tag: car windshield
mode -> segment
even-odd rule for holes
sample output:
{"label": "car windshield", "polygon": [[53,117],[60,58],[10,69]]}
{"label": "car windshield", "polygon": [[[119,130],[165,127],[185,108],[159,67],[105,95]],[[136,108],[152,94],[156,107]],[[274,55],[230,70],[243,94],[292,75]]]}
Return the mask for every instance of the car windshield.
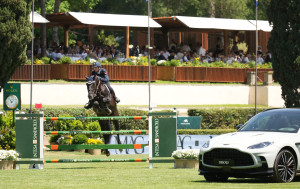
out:
{"label": "car windshield", "polygon": [[300,112],[298,109],[297,111],[292,109],[279,109],[277,110],[271,110],[260,113],[255,116],[246,123],[238,132],[245,131],[259,131],[276,132],[280,132],[297,133],[299,129],[300,123]]}

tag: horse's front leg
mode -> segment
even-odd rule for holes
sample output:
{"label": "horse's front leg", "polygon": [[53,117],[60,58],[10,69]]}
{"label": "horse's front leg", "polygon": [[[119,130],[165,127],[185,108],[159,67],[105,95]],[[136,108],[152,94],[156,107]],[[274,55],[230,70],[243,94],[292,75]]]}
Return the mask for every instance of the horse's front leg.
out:
{"label": "horse's front leg", "polygon": [[[111,126],[110,121],[100,121],[99,119],[99,123],[101,127],[101,130],[106,131],[110,131],[112,130]],[[107,144],[109,144],[111,139],[111,136],[113,135],[109,134],[105,134],[103,135],[104,139],[104,143]],[[103,150],[106,156],[109,156],[110,154],[109,150],[107,149],[105,149]]]}

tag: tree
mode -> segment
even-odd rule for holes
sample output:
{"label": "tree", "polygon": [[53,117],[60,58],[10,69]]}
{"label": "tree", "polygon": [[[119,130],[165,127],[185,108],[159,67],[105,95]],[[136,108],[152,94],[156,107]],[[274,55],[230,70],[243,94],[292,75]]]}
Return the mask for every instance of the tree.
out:
{"label": "tree", "polygon": [[270,5],[268,9],[268,15],[270,23],[273,25],[273,29],[271,32],[271,37],[268,43],[268,48],[272,53],[272,60],[274,73],[273,75],[275,80],[278,81],[281,86],[282,90],[282,98],[284,99],[286,107],[300,107],[300,95],[299,91],[300,83],[300,27],[300,13],[299,15],[300,9],[299,2],[295,0],[271,0]]}
{"label": "tree", "polygon": [[31,10],[31,0],[0,0],[0,39],[1,43],[0,50],[0,92],[3,87],[5,83],[7,83],[17,67],[25,63],[27,59],[26,54],[27,45],[31,39],[31,24],[29,19],[29,15]]}

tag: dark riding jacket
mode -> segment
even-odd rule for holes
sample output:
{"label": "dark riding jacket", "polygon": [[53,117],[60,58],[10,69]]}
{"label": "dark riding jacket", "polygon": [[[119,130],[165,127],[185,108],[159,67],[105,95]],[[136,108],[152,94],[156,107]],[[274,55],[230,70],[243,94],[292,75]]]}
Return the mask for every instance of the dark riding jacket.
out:
{"label": "dark riding jacket", "polygon": [[91,74],[92,78],[93,76],[94,81],[97,76],[100,78],[101,82],[105,83],[109,89],[112,94],[116,94],[115,93],[112,87],[110,86],[109,79],[106,69],[102,68],[100,68],[99,72],[95,72],[94,69]]}
{"label": "dark riding jacket", "polygon": [[103,83],[107,84],[109,81],[109,79],[106,69],[102,68],[100,68],[99,72],[95,72],[94,69],[91,74],[91,76],[92,74],[94,81],[97,75]]}

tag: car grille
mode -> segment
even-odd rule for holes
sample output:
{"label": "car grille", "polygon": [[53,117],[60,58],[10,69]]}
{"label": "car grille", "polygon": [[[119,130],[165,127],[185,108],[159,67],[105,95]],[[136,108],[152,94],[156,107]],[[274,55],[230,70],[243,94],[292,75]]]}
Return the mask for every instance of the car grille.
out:
{"label": "car grille", "polygon": [[216,161],[214,160],[233,160],[234,162],[233,166],[249,166],[254,164],[254,162],[250,154],[244,153],[235,149],[214,149],[210,151],[205,153],[204,156],[203,160],[205,164],[210,165],[216,165]]}

